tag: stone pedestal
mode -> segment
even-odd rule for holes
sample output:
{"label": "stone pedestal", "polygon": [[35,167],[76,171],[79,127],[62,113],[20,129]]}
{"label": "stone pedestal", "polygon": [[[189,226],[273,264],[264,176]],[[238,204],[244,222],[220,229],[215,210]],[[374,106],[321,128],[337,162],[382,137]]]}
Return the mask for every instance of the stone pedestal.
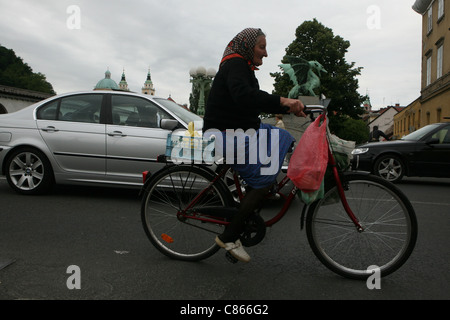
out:
{"label": "stone pedestal", "polygon": [[302,101],[303,104],[307,106],[308,105],[321,105],[321,102],[319,97],[315,96],[299,96],[298,100]]}
{"label": "stone pedestal", "polygon": [[[292,114],[283,115],[283,121],[285,125],[286,130],[290,132],[291,134],[296,140],[298,142],[303,133],[311,122],[310,118],[297,117]],[[322,105],[322,102],[319,97],[311,96],[299,96],[299,100],[306,106],[311,105]],[[276,121],[274,117],[272,117],[264,120],[263,122],[273,125],[275,125]]]}

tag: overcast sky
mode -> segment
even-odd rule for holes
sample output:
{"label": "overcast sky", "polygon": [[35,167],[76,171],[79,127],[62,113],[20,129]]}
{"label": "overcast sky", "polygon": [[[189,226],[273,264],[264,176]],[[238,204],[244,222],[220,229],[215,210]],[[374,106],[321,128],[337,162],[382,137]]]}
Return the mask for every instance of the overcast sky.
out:
{"label": "overcast sky", "polygon": [[124,68],[130,90],[140,92],[149,67],[157,95],[166,98],[170,95],[179,104],[188,103],[191,89],[189,70],[200,66],[217,69],[225,47],[236,34],[246,27],[261,27],[267,36],[268,56],[257,74],[262,90],[273,92],[273,78],[268,74],[278,71],[287,46],[294,41],[296,28],[304,22],[315,18],[338,35],[351,43],[346,60],[364,68],[358,78],[361,95],[368,91],[375,109],[398,103],[404,107],[420,96],[421,48],[421,16],[412,10],[413,0],[277,0],[226,0],[129,0],[125,1],[87,0],[0,0],[0,44],[15,51],[34,71],[44,73],[58,94],[81,90],[91,90],[109,68],[113,78],[118,84]]}

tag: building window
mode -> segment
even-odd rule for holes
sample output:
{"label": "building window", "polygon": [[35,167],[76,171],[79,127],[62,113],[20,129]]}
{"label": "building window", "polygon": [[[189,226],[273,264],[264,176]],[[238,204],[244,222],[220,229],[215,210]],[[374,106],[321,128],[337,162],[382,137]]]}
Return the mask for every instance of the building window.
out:
{"label": "building window", "polygon": [[427,57],[426,74],[426,86],[430,85],[431,83],[431,75],[432,59],[431,55]]}
{"label": "building window", "polygon": [[421,115],[422,111],[420,110],[419,109],[418,120],[418,128],[421,128],[421,119],[422,113]]}
{"label": "building window", "polygon": [[444,0],[439,0],[438,3],[438,21],[443,18],[444,14]]}
{"label": "building window", "polygon": [[431,33],[431,32],[433,28],[433,24],[432,15],[433,17],[432,10],[432,6],[430,6],[430,9],[429,7],[427,18],[428,16],[427,27],[427,32],[430,33]]}
{"label": "building window", "polygon": [[442,44],[438,47],[437,52],[437,78],[438,80],[441,76],[442,78],[443,68],[443,44]]}

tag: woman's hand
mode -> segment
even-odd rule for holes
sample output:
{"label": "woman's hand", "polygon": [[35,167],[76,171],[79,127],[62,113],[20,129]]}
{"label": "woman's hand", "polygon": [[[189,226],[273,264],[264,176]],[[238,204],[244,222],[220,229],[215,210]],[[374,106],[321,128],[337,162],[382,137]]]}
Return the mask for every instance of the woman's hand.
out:
{"label": "woman's hand", "polygon": [[280,104],[283,106],[289,107],[289,111],[290,113],[294,113],[297,117],[306,117],[306,116],[303,111],[304,110],[304,106],[302,102],[300,100],[296,99],[292,99],[281,97],[280,100]]}

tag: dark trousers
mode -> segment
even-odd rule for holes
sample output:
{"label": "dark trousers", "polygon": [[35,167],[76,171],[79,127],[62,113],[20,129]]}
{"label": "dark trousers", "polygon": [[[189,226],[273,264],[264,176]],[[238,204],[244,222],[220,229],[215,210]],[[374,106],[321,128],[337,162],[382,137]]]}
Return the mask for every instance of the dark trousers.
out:
{"label": "dark trousers", "polygon": [[232,219],[230,223],[226,228],[223,234],[219,235],[219,238],[225,243],[230,242],[234,242],[239,239],[240,234],[243,232],[245,221],[259,206],[261,206],[262,202],[269,191],[272,187],[265,187],[267,188],[255,189],[251,189],[247,190],[246,194],[241,201],[240,206],[238,212]]}

